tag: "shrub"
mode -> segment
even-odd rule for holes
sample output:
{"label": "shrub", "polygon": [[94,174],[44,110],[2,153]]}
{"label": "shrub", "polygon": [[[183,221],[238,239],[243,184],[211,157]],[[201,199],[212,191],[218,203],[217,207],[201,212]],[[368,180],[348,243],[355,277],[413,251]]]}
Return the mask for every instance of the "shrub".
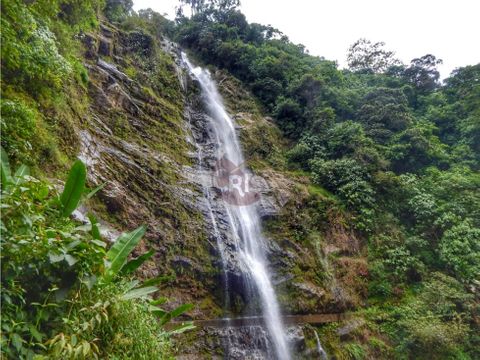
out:
{"label": "shrub", "polygon": [[286,155],[288,160],[290,164],[296,167],[299,167],[304,170],[310,170],[310,161],[315,158],[324,158],[325,154],[325,148],[321,145],[322,143],[318,137],[314,136],[304,136],[293,148],[288,151]]}
{"label": "shrub", "polygon": [[292,99],[286,98],[279,101],[275,109],[275,114],[277,122],[280,128],[286,136],[293,138],[298,138],[304,126],[305,126],[302,111],[299,104]]}
{"label": "shrub", "polygon": [[34,135],[36,131],[36,112],[21,101],[16,100],[0,99],[1,113],[1,120],[0,118],[2,136],[1,141],[2,145],[15,161],[25,162],[32,149],[32,139],[34,142]]}
{"label": "shrub", "polygon": [[16,0],[2,1],[2,15],[1,19],[2,31],[2,74],[4,78],[13,83],[21,84],[34,95],[39,96],[42,92],[60,88],[65,79],[71,72],[71,67],[67,60],[59,53],[55,36],[48,27],[38,21],[24,4]]}
{"label": "shrub", "polygon": [[473,333],[469,328],[465,319],[471,309],[473,296],[465,291],[461,283],[454,279],[441,273],[432,273],[429,279],[423,283],[418,296],[409,298],[401,305],[396,307],[390,314],[390,318],[384,326],[384,330],[397,341],[397,354],[403,354],[408,353],[411,358],[422,359],[470,358],[465,354],[470,346]]}
{"label": "shrub", "polygon": [[[167,312],[158,307],[159,302],[150,302],[148,296],[158,290],[152,280],[142,283],[132,279],[132,274],[142,263],[153,255],[153,251],[148,252],[135,259],[127,261],[128,256],[146,231],[143,226],[130,233],[122,234],[109,249],[101,237],[97,220],[90,214],[90,225],[79,225],[68,217],[85,196],[86,168],[80,160],[73,165],[61,197],[52,185],[29,176],[28,168],[22,165],[12,176],[3,148],[1,154],[2,221],[1,225],[2,315],[1,322],[2,334],[1,343],[4,354],[9,358],[52,358],[56,359],[75,358],[128,358],[143,359],[168,357],[168,333],[162,329],[162,325],[190,308],[187,304]],[[192,327],[188,323],[174,331],[182,332]],[[86,197],[93,195],[97,188]]]}
{"label": "shrub", "polygon": [[441,258],[447,265],[456,274],[459,279],[470,281],[480,278],[480,229],[473,227],[469,221],[465,221],[447,230],[444,234],[440,243],[440,254]]}
{"label": "shrub", "polygon": [[373,190],[368,182],[369,176],[365,168],[352,159],[343,158],[338,160],[328,160],[326,161],[318,159],[311,162],[312,173],[314,182],[324,186],[328,189],[340,195],[347,203],[351,208],[358,209],[362,206],[372,208],[374,203],[373,197],[374,193]]}

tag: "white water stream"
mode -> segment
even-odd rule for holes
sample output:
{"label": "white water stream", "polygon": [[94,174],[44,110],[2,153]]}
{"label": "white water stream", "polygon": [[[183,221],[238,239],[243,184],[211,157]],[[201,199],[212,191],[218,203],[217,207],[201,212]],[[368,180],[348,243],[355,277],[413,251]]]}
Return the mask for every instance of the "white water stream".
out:
{"label": "white water stream", "polygon": [[[257,210],[254,204],[244,205],[238,205],[226,204],[225,208],[236,247],[244,266],[244,276],[247,281],[253,284],[260,297],[262,310],[268,332],[275,350],[276,358],[282,360],[287,360],[291,358],[278,303],[270,277],[264,251],[265,241],[261,233],[260,218]],[[241,166],[244,162],[243,153],[235,129],[233,121],[226,111],[221,97],[208,71],[192,65],[184,53],[182,54],[183,60],[188,67],[191,73],[198,81],[201,87],[203,100],[207,109],[217,148],[217,161],[225,159],[236,166]]]}

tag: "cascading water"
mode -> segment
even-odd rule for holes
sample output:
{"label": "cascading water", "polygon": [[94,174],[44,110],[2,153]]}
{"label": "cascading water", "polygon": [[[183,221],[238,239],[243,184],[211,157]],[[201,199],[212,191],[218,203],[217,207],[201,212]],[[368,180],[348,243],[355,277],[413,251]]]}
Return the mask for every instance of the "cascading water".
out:
{"label": "cascading water", "polygon": [[317,346],[317,350],[318,354],[322,360],[327,360],[328,358],[328,356],[321,343],[317,331],[314,330],[314,334],[316,341]]}
{"label": "cascading water", "polygon": [[[242,263],[242,275],[248,286],[255,289],[261,300],[262,312],[269,335],[274,347],[277,360],[290,360],[290,354],[277,300],[267,268],[264,250],[265,246],[265,240],[261,233],[260,220],[255,204],[225,204],[225,209],[236,250]],[[231,164],[238,166],[244,163],[242,151],[235,129],[233,121],[224,108],[223,102],[214,82],[206,70],[192,65],[184,53],[182,55],[183,60],[192,74],[198,81],[201,87],[203,100],[207,109],[215,143],[217,148],[216,153],[217,163],[226,160]],[[219,251],[223,252],[223,246],[219,243]],[[210,196],[207,192],[205,195]]]}

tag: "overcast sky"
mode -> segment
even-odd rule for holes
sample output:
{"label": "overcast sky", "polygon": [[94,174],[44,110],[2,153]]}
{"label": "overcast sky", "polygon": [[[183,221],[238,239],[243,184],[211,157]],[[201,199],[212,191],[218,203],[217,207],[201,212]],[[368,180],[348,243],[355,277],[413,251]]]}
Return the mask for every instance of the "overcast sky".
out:
{"label": "overcast sky", "polygon": [[[480,2],[476,0],[408,0],[391,1],[383,0],[241,0],[241,11],[246,15],[248,22],[255,22],[276,27],[289,37],[292,42],[304,44],[311,54],[338,61],[340,66],[345,66],[347,49],[353,42],[362,37],[375,41],[385,41],[387,49],[395,51],[398,58],[407,64],[411,59],[430,53],[442,59],[445,63],[439,68],[443,79],[455,68],[480,62]],[[134,0],[134,9],[151,8],[173,19],[178,0]]]}

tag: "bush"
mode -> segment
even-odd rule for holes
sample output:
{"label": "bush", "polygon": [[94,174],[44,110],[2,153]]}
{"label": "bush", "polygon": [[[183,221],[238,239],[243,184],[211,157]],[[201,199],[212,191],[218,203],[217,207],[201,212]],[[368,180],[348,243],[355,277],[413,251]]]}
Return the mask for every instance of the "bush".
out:
{"label": "bush", "polygon": [[[159,289],[150,284],[131,279],[133,271],[154,254],[152,250],[133,260],[127,261],[128,256],[144,234],[146,227],[141,227],[130,233],[122,234],[107,252],[107,244],[102,240],[97,220],[90,214],[90,225],[80,225],[68,218],[84,197],[86,173],[85,165],[78,160],[71,170],[63,192],[60,197],[52,185],[29,176],[27,166],[21,166],[12,176],[3,148],[1,158],[2,218],[1,228],[2,312],[1,323],[2,333],[1,344],[3,353],[9,358],[47,358],[61,359],[70,358],[128,358],[143,359],[168,357],[168,334],[161,326],[190,307],[183,305],[168,313],[157,307],[158,303],[148,301],[148,296]],[[175,331],[181,332],[192,327],[188,324]]]}
{"label": "bush", "polygon": [[[121,281],[95,288],[90,291],[83,289],[78,293],[83,294],[79,300],[74,302],[69,315],[62,325],[61,332],[49,340],[50,356],[57,359],[70,358],[75,349],[81,347],[82,351],[90,350],[85,358],[116,359],[163,359],[170,358],[171,351],[168,332],[164,330],[159,320],[149,310],[150,304],[147,300],[139,299],[135,301],[122,299],[122,297],[132,285],[125,281]],[[63,339],[70,346],[60,346]]]}
{"label": "bush", "polygon": [[295,167],[298,167],[304,170],[310,170],[310,161],[315,158],[324,158],[325,154],[325,149],[322,144],[321,139],[315,136],[305,136],[291,149],[287,152],[286,156],[289,163]]}
{"label": "bush", "polygon": [[19,84],[28,89],[31,94],[38,96],[59,88],[72,71],[71,67],[67,60],[59,53],[56,42],[56,37],[45,24],[40,23],[22,2],[15,0],[2,1],[2,15],[1,20],[2,30],[1,34],[2,54],[2,74],[5,80]]}
{"label": "bush", "polygon": [[470,281],[480,278],[480,229],[473,227],[469,221],[465,221],[447,230],[444,234],[440,243],[440,254],[441,258],[456,275],[460,279]]}
{"label": "bush", "polygon": [[365,168],[352,159],[344,158],[337,160],[328,160],[326,161],[318,159],[311,162],[312,173],[314,182],[321,185],[338,194],[344,199],[351,208],[358,209],[360,206],[373,207],[374,202],[373,198],[374,192],[368,182],[369,176]]}
{"label": "bush", "polygon": [[441,273],[432,273],[429,279],[423,283],[418,296],[409,298],[401,305],[394,308],[390,318],[384,326],[384,330],[397,341],[397,354],[409,353],[412,358],[421,359],[470,358],[467,354],[472,347],[473,331],[469,328],[465,319],[471,309],[473,296],[467,293],[457,280]]}
{"label": "bush", "polygon": [[133,0],[106,0],[105,13],[108,19],[111,21],[117,22],[125,19],[132,9],[133,5]]}
{"label": "bush", "polygon": [[98,273],[103,264],[106,243],[90,238],[83,228],[77,228],[74,222],[60,215],[60,204],[54,187],[47,183],[38,180],[23,173],[14,178],[14,183],[9,185],[2,180],[2,237],[1,241],[2,259],[2,327],[3,331],[2,344],[7,354],[13,357],[26,357],[45,348],[43,343],[59,325],[62,316],[66,315],[68,305],[67,294],[79,285],[81,280],[87,275]]}
{"label": "bush", "polygon": [[365,145],[368,140],[365,136],[363,128],[360,124],[349,121],[336,124],[328,130],[325,136],[328,151],[328,155],[332,158],[341,158],[345,156],[354,154],[357,150]]}
{"label": "bush", "polygon": [[2,145],[15,161],[24,162],[27,160],[32,149],[32,145],[31,141],[35,141],[36,125],[36,121],[37,113],[23,102],[19,101],[4,99],[0,99],[1,113],[1,120],[0,118],[2,136],[1,141]]}
{"label": "bush", "polygon": [[284,133],[288,137],[293,138],[297,138],[301,134],[302,130],[305,126],[302,112],[299,104],[293,100],[288,98],[286,99],[281,99],[277,105],[275,109],[275,114],[277,122],[280,128]]}

